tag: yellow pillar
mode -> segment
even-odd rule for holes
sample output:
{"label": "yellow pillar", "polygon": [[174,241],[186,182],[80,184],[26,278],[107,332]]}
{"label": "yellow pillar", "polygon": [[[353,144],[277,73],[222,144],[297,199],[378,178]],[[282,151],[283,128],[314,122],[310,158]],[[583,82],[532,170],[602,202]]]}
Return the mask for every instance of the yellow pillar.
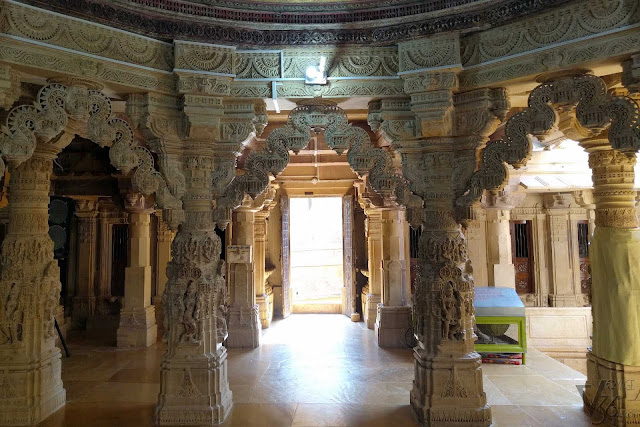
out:
{"label": "yellow pillar", "polygon": [[585,391],[585,410],[601,424],[618,426],[635,425],[640,421],[640,233],[635,207],[634,168],[637,159],[634,153],[626,154],[613,150],[605,136],[582,140],[581,144],[589,153],[589,163],[593,173],[596,225],[590,249],[592,281],[593,331],[593,346],[587,361],[587,379]]}

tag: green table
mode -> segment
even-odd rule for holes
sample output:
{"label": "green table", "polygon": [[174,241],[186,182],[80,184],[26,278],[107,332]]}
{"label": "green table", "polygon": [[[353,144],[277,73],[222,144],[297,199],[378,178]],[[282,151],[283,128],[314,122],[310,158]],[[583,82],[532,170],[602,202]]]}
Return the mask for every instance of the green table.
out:
{"label": "green table", "polygon": [[480,325],[484,324],[505,325],[515,324],[518,328],[518,342],[515,344],[475,344],[475,350],[479,352],[488,353],[522,353],[522,363],[525,364],[526,346],[526,325],[525,308],[517,294],[513,288],[501,287],[475,287],[475,292],[474,305],[476,312],[476,324]]}
{"label": "green table", "polygon": [[518,344],[475,344],[475,350],[478,352],[501,353],[522,353],[522,364],[525,364],[526,348],[526,318],[523,316],[476,316],[476,324],[516,324],[518,327]]}

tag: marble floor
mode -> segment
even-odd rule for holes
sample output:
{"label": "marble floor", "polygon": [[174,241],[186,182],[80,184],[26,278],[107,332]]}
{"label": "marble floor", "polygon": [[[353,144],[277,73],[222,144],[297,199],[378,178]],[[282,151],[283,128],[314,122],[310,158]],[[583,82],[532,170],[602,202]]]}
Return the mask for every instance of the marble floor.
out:
{"label": "marble floor", "polygon": [[[263,345],[255,350],[229,350],[229,381],[234,394],[234,408],[224,426],[417,426],[411,416],[408,403],[413,373],[411,350],[385,350],[376,346],[374,331],[366,329],[364,322],[352,323],[346,316],[327,314],[297,314],[283,320],[276,320],[269,329],[263,331]],[[67,393],[67,405],[43,422],[40,426],[104,426],[133,427],[150,426],[153,408],[159,391],[159,363],[166,346],[161,342],[145,350],[124,350],[72,335],[69,341],[72,357],[63,359],[63,379]],[[584,384],[585,376],[533,349],[528,354],[526,366],[483,365],[485,390],[492,408],[495,426],[549,426],[575,427],[591,425],[582,410],[581,398],[576,385]]]}

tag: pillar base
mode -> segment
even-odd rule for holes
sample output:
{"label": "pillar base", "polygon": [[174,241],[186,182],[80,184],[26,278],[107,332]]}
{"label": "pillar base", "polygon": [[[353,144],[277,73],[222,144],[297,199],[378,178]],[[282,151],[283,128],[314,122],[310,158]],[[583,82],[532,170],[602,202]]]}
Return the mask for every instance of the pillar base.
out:
{"label": "pillar base", "polygon": [[229,388],[227,376],[227,350],[222,346],[215,354],[197,356],[165,357],[161,365],[161,393],[159,397],[159,402],[155,409],[154,421],[157,426],[208,426],[222,423],[232,408],[232,393]]}
{"label": "pillar base", "polygon": [[229,307],[229,314],[228,336],[226,346],[229,348],[255,348],[259,347],[261,338],[261,323],[259,317],[259,306],[255,305],[252,307]]}
{"label": "pillar base", "polygon": [[73,297],[72,313],[72,317],[73,327],[76,329],[85,329],[86,325],[87,319],[95,313],[96,298],[92,296],[88,297],[84,296]]}
{"label": "pillar base", "polygon": [[363,311],[363,315],[364,321],[369,329],[375,329],[375,325],[377,317],[377,309],[378,305],[381,301],[381,297],[379,294],[363,293],[362,296]]}
{"label": "pillar base", "polygon": [[256,295],[256,302],[259,307],[259,312],[260,322],[263,329],[268,328],[273,318],[273,291],[260,295]]}
{"label": "pillar base", "polygon": [[407,332],[411,327],[411,308],[407,306],[384,306],[378,303],[377,312],[377,319],[375,324],[375,328],[379,347],[384,348],[410,348],[410,344],[406,342],[405,336]]}
{"label": "pillar base", "polygon": [[594,424],[619,427],[635,425],[640,425],[640,366],[628,366],[608,361],[588,352],[587,357],[587,379],[583,396],[585,412],[589,415]]}
{"label": "pillar base", "polygon": [[142,309],[121,310],[119,327],[117,333],[117,347],[131,347],[135,348],[148,347],[157,342],[157,325],[155,322],[155,309],[153,305]]}
{"label": "pillar base", "polygon": [[480,368],[480,357],[478,353],[474,352],[462,356],[452,357],[446,354],[429,358],[422,355],[419,349],[414,354],[415,377],[410,397],[412,411],[422,425],[433,427],[458,427],[462,426],[475,427],[489,427],[491,423],[491,410],[486,401],[486,396],[483,390],[482,372]]}
{"label": "pillar base", "polygon": [[29,363],[25,361],[8,359],[12,362],[0,364],[0,426],[13,426],[34,425],[39,423],[56,411],[64,406],[66,401],[66,393],[61,380],[61,369],[60,350],[54,346],[46,356],[34,363]]}

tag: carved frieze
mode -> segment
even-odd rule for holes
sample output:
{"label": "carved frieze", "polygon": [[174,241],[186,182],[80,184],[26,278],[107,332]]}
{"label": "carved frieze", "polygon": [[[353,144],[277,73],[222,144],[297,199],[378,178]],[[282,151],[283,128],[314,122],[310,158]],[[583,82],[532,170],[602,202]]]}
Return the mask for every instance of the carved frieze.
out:
{"label": "carved frieze", "polygon": [[637,23],[640,19],[640,5],[636,2],[629,2],[625,0],[614,0],[603,2],[596,0],[587,0],[545,12],[522,21],[511,23],[497,28],[480,31],[464,37],[462,41],[462,63],[467,67],[526,52],[556,44],[613,30]]}
{"label": "carved frieze", "polygon": [[0,32],[56,46],[154,69],[169,71],[173,68],[173,54],[171,44],[157,40],[96,25],[86,21],[74,20],[39,9],[26,7],[18,3],[3,1],[0,16]]}
{"label": "carved frieze", "polygon": [[460,44],[457,32],[448,34],[404,42],[399,43],[398,47],[399,65],[399,71],[402,73],[432,68],[455,67],[459,67],[461,63],[460,56]]}
{"label": "carved frieze", "polygon": [[[72,5],[68,0],[26,0],[30,3],[47,9],[60,11],[134,32],[164,39],[181,39],[249,46],[311,45],[392,44],[398,41],[448,31],[499,25],[508,20],[546,9],[557,4],[562,4],[564,0],[545,0],[523,4],[520,0],[500,0],[484,7],[475,7],[475,1],[457,0],[444,3],[437,1],[418,1],[387,8],[367,1],[367,7],[360,8],[350,5],[349,14],[342,9],[348,6],[337,2],[333,4],[322,3],[322,13],[307,13],[303,10],[318,6],[310,2],[303,5],[270,3],[270,11],[264,10],[258,13],[247,9],[247,2],[233,9],[219,5],[208,7],[201,4],[191,5],[171,0],[158,4],[140,0],[135,0],[138,4],[134,7],[114,3],[104,4],[95,0],[75,0]],[[189,7],[189,16],[184,13],[185,7]],[[255,1],[250,7],[257,7]]]}
{"label": "carved frieze", "polygon": [[175,40],[174,45],[174,69],[204,71],[212,73],[227,75],[233,74],[233,59],[236,48]]}

